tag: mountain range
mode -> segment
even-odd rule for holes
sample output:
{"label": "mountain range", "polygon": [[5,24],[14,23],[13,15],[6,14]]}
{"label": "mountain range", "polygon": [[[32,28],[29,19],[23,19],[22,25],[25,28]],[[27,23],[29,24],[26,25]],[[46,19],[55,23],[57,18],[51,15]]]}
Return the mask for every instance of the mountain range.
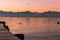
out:
{"label": "mountain range", "polygon": [[50,11],[41,13],[35,12],[25,11],[27,12],[6,12],[0,11],[0,17],[60,17],[60,12],[54,12]]}

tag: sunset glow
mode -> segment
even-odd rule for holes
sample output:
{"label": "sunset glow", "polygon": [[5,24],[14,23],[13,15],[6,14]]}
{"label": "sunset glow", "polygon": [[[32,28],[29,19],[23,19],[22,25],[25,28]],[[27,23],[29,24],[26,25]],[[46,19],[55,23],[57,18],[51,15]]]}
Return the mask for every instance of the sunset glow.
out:
{"label": "sunset glow", "polygon": [[0,10],[5,11],[20,12],[25,11],[40,12],[51,11],[56,11],[60,12],[60,0],[0,0]]}

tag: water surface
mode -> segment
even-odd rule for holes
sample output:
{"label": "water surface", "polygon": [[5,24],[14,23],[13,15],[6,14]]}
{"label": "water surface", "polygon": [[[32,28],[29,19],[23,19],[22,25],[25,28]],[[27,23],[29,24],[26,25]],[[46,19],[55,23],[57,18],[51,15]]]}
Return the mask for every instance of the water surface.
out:
{"label": "water surface", "polygon": [[[46,39],[46,40],[49,40],[50,39],[50,40],[56,40],[60,38],[60,36],[57,35],[60,35],[60,24],[57,24],[57,22],[60,22],[60,18],[57,18],[57,17],[45,17],[45,18],[44,17],[41,17],[41,18],[33,18],[31,17],[31,18],[28,18],[29,17],[25,18],[25,17],[17,18],[17,17],[0,17],[0,19],[1,21],[6,21],[6,25],[8,25],[11,33],[13,33],[13,34],[20,34],[22,33],[25,34],[25,40],[43,40]],[[51,36],[54,36],[54,37],[51,37]],[[57,37],[57,38],[56,38]],[[56,38],[56,39],[55,38]]]}

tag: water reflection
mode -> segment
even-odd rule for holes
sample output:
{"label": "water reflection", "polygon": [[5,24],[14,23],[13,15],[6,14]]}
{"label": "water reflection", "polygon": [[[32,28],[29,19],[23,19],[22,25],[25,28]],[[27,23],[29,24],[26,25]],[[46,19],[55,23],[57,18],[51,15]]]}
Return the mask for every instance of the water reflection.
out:
{"label": "water reflection", "polygon": [[2,21],[6,21],[6,25],[8,25],[10,29],[11,32],[15,34],[16,33],[21,33],[28,34],[38,32],[59,32],[60,30],[60,23],[58,26],[57,22],[60,21],[60,18],[55,18],[57,17],[53,18],[55,17],[43,18],[25,18],[21,17],[23,18],[19,18],[15,17],[17,18],[13,17],[0,17],[1,22]]}
{"label": "water reflection", "polygon": [[[10,31],[14,34],[18,34],[16,33],[23,34],[21,33],[25,34],[25,40],[46,40],[44,39],[49,40],[56,40],[54,39],[58,40],[60,37],[60,26],[59,21],[60,23],[60,18],[53,17],[45,18],[25,18],[21,17],[23,18],[19,18],[15,17],[17,18],[13,17],[0,17],[0,21],[6,21],[6,25],[8,25],[10,29]],[[57,35],[57,39],[56,37]]]}

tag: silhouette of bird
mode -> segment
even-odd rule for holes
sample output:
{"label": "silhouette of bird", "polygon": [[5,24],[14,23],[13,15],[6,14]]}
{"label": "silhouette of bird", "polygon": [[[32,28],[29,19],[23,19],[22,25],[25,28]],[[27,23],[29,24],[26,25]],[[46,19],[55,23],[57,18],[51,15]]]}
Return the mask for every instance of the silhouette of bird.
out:
{"label": "silhouette of bird", "polygon": [[30,5],[28,0],[25,0],[27,6],[29,6]]}
{"label": "silhouette of bird", "polygon": [[28,7],[30,4],[27,4]]}

